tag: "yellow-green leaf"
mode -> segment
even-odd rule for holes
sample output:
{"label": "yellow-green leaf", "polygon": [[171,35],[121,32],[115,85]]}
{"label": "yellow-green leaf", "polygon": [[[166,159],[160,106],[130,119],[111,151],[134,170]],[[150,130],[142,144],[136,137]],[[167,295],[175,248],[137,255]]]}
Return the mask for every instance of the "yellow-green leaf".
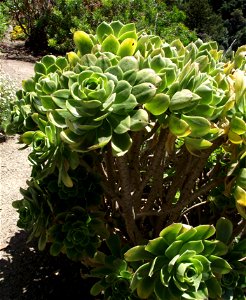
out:
{"label": "yellow-green leaf", "polygon": [[118,55],[122,57],[126,56],[130,56],[134,54],[135,51],[137,46],[137,42],[136,40],[131,38],[127,38],[121,43],[117,52],[117,56]]}
{"label": "yellow-green leaf", "polygon": [[187,122],[187,123],[190,127],[191,131],[191,136],[196,137],[201,137],[209,133],[211,125],[209,121],[206,119],[202,117],[196,116],[190,116],[182,115],[182,119]]}
{"label": "yellow-green leaf", "polygon": [[240,137],[241,136],[231,130],[229,130],[228,135],[229,140],[234,144],[241,144],[242,142],[242,138]]}
{"label": "yellow-green leaf", "polygon": [[155,95],[150,102],[146,103],[144,106],[148,111],[154,115],[160,115],[165,112],[168,108],[170,103],[170,98],[168,95],[161,93],[156,95]]}
{"label": "yellow-green leaf", "polygon": [[82,31],[76,31],[73,38],[74,40],[74,42],[80,53],[82,55],[89,53],[90,53],[93,47],[93,43],[90,37],[86,32]]}
{"label": "yellow-green leaf", "polygon": [[244,120],[236,116],[233,116],[233,117],[230,123],[230,129],[235,133],[239,135],[244,134],[246,131],[246,124]]}
{"label": "yellow-green leaf", "polygon": [[185,121],[176,117],[177,116],[171,115],[169,119],[169,128],[172,133],[173,134],[179,137],[184,137],[190,134],[191,130],[189,124]]}
{"label": "yellow-green leaf", "polygon": [[102,50],[106,52],[111,52],[115,54],[116,54],[120,45],[119,41],[117,39],[114,35],[111,34],[105,38],[102,44]]}

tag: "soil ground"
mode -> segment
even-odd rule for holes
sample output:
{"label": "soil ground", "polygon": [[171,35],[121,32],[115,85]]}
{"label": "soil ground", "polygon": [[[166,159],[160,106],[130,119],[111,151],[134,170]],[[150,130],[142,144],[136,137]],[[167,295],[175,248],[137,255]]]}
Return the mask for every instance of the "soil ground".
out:
{"label": "soil ground", "polygon": [[[17,227],[18,214],[12,206],[12,201],[22,199],[18,189],[25,186],[30,174],[30,166],[27,158],[28,154],[28,149],[19,151],[18,136],[7,138],[6,142],[0,144],[0,221],[0,300],[31,300],[66,299],[71,300],[94,299],[89,295],[88,288],[92,284],[82,280],[80,275],[81,269],[81,265],[70,261],[64,257],[52,257],[48,254],[48,250],[41,252],[37,250],[36,242],[26,243],[28,237],[27,233]],[[33,73],[34,61],[38,59],[30,55],[23,47],[23,43],[0,43],[0,67],[6,73],[20,86],[23,79],[29,78]]]}

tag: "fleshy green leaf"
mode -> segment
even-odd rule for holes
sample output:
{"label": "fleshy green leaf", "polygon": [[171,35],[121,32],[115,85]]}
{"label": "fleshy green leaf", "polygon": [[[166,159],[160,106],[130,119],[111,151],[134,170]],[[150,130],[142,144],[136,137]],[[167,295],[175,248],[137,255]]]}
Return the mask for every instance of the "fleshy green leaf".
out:
{"label": "fleshy green leaf", "polygon": [[190,240],[191,239],[193,239],[193,237],[196,233],[196,229],[194,228],[189,228],[189,229],[179,235],[178,235],[176,239],[179,240],[183,240],[181,241],[186,242]]}
{"label": "fleshy green leaf", "polygon": [[168,95],[160,93],[160,94],[155,95],[150,102],[146,103],[144,106],[148,111],[154,115],[159,115],[165,112],[168,108],[170,103],[170,99]]}
{"label": "fleshy green leaf", "polygon": [[197,104],[201,97],[193,93],[190,90],[186,89],[181,90],[183,91],[179,91],[175,93],[171,99],[169,108],[170,108],[171,111],[181,110],[185,108],[189,108],[193,107]]}
{"label": "fleshy green leaf", "polygon": [[217,256],[211,255],[208,259],[210,260],[211,264],[211,268],[214,273],[225,274],[229,273],[232,269],[228,262],[222,258],[221,258]]}
{"label": "fleshy green leaf", "polygon": [[62,243],[53,243],[50,248],[50,253],[52,256],[56,256],[61,252],[63,245]]}
{"label": "fleshy green leaf", "polygon": [[155,280],[152,278],[148,276],[143,278],[140,280],[137,286],[137,293],[141,300],[142,299],[148,299],[151,295],[153,293]]}
{"label": "fleshy green leaf", "polygon": [[97,27],[96,34],[98,39],[101,44],[102,44],[104,39],[111,34],[114,34],[113,30],[109,24],[105,22],[103,22]]}
{"label": "fleshy green leaf", "polygon": [[121,22],[117,20],[118,21],[114,21],[110,23],[110,27],[113,29],[115,37],[116,36],[118,36],[118,34],[123,26],[124,26]]}
{"label": "fleshy green leaf", "polygon": [[204,247],[203,243],[201,242],[203,241],[189,241],[185,243],[182,247],[179,252],[181,254],[185,252],[187,250],[192,250],[196,251],[197,254],[201,253],[203,251]]}
{"label": "fleshy green leaf", "polygon": [[228,243],[231,238],[231,237],[233,230],[233,225],[231,221],[230,220],[223,217],[222,217],[217,221],[216,226],[216,239],[217,239],[226,244]]}
{"label": "fleshy green leaf", "polygon": [[167,247],[167,243],[165,241],[162,237],[159,237],[149,241],[145,248],[145,250],[146,250],[155,255],[163,255]]}
{"label": "fleshy green leaf", "polygon": [[161,271],[161,269],[166,267],[168,264],[169,260],[164,256],[156,256],[153,261],[151,265],[151,266],[148,276],[152,277],[155,274]]}
{"label": "fleshy green leaf", "polygon": [[190,127],[191,131],[191,136],[196,137],[201,137],[209,133],[211,125],[209,121],[206,119],[202,117],[196,116],[188,116],[184,115],[183,114],[182,119],[186,121]]}
{"label": "fleshy green leaf", "polygon": [[91,288],[90,290],[90,294],[93,296],[98,296],[105,288],[106,287],[102,286],[100,282],[96,282]]}
{"label": "fleshy green leaf", "polygon": [[84,55],[91,52],[91,50],[93,47],[93,43],[90,37],[86,32],[82,31],[76,31],[73,36],[74,42],[81,55]]}
{"label": "fleshy green leaf", "polygon": [[164,238],[164,239],[167,243],[169,246],[172,242],[176,241],[175,240],[182,228],[182,224],[180,223],[174,223],[170,225],[162,230],[159,235]]}
{"label": "fleshy green leaf", "polygon": [[196,227],[195,228],[196,232],[194,236],[191,238],[194,240],[199,240],[206,239],[214,235],[215,231],[215,229],[213,225],[200,225]]}
{"label": "fleshy green leaf", "polygon": [[97,128],[96,131],[96,137],[93,145],[88,148],[89,150],[93,150],[104,147],[111,139],[112,135],[112,129],[110,125],[107,120],[104,120],[102,125]]}
{"label": "fleshy green leaf", "polygon": [[34,65],[34,70],[36,73],[40,73],[45,75],[47,71],[45,66],[44,64],[40,62],[36,62],[35,67]]}
{"label": "fleshy green leaf", "polygon": [[136,289],[141,279],[147,276],[149,276],[148,275],[150,268],[150,264],[149,262],[140,266],[135,272],[132,278],[130,286],[133,291]]}
{"label": "fleshy green leaf", "polygon": [[47,234],[45,229],[40,236],[38,242],[38,248],[41,252],[42,251],[44,250],[48,239],[47,238]]}
{"label": "fleshy green leaf", "polygon": [[179,253],[181,248],[182,248],[183,242],[184,241],[178,240],[180,241],[175,241],[166,249],[165,254],[169,259],[171,259]]}
{"label": "fleshy green leaf", "polygon": [[139,131],[145,128],[148,124],[148,114],[145,110],[141,109],[137,109],[139,110],[136,110],[131,113],[130,114],[130,127],[131,131]]}
{"label": "fleshy green leaf", "polygon": [[208,293],[210,298],[218,299],[218,297],[221,297],[222,293],[222,289],[220,284],[216,278],[214,277],[212,277],[206,281],[206,285],[208,289]]}
{"label": "fleshy green leaf", "polygon": [[128,116],[113,114],[112,112],[108,118],[109,121],[115,133],[120,134],[122,134],[130,130],[130,128],[131,120],[129,114]]}
{"label": "fleshy green leaf", "polygon": [[119,135],[114,133],[112,137],[112,141],[111,141],[113,153],[116,156],[122,156],[128,151],[131,146],[132,142],[132,140],[128,133],[126,133]]}
{"label": "fleshy green leaf", "polygon": [[132,88],[132,94],[135,96],[138,103],[143,104],[147,103],[149,101],[155,96],[157,88],[151,83],[145,82],[146,83],[141,83],[137,85]]}
{"label": "fleshy green leaf", "polygon": [[125,260],[130,262],[148,259],[150,259],[154,257],[154,255],[149,252],[145,250],[145,246],[143,245],[139,246],[136,246],[130,249],[124,254]]}
{"label": "fleshy green leaf", "polygon": [[111,34],[107,36],[104,40],[102,44],[102,47],[103,51],[107,52],[111,52],[115,54],[116,54],[120,45],[119,41],[117,39],[114,35]]}
{"label": "fleshy green leaf", "polygon": [[121,57],[130,56],[132,56],[134,53],[136,49],[137,45],[137,43],[136,39],[132,38],[126,38],[120,45],[118,51],[117,50],[117,55]]}

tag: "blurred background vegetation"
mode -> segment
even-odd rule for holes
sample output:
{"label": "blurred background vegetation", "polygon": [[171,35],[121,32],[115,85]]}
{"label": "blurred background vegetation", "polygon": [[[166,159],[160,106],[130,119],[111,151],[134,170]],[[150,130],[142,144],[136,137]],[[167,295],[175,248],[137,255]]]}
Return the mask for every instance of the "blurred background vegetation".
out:
{"label": "blurred background vegetation", "polygon": [[26,45],[34,52],[39,53],[43,51],[47,51],[55,53],[64,53],[73,49],[72,38],[72,32],[78,29],[88,31],[92,31],[103,21],[111,21],[117,19],[125,23],[135,22],[139,30],[147,28],[148,32],[159,35],[168,42],[174,39],[179,38],[185,45],[199,37],[205,41],[210,40],[215,40],[219,43],[220,47],[226,50],[235,50],[238,46],[246,44],[246,2],[243,0],[202,0],[93,0],[0,0],[0,39],[2,38],[9,24],[13,25],[12,39],[21,39],[26,38]]}

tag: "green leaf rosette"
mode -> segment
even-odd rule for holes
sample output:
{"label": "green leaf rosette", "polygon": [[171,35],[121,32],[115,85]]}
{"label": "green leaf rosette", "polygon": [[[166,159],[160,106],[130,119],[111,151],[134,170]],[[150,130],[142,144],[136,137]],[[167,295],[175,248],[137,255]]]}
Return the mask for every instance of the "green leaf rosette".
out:
{"label": "green leaf rosette", "polygon": [[106,231],[103,229],[104,225],[102,221],[93,216],[93,214],[89,215],[82,207],[74,207],[68,212],[57,215],[57,219],[58,223],[49,228],[48,234],[49,238],[52,242],[50,249],[51,255],[56,256],[61,252],[66,254],[68,258],[74,261],[79,261],[86,257],[93,257],[93,256],[100,244],[100,240],[98,234],[101,228],[101,233]]}
{"label": "green leaf rosette", "polygon": [[142,263],[135,272],[131,282],[131,286],[132,290],[136,290],[140,299],[149,299],[153,294],[159,299],[199,299],[204,300],[210,298],[216,299],[222,295],[222,290],[220,280],[221,276],[230,272],[231,268],[227,261],[219,256],[225,255],[227,251],[227,246],[223,243],[217,240],[212,240],[208,239],[215,233],[215,227],[208,225],[201,225],[193,228],[191,226],[175,223],[162,230],[159,237],[149,241],[147,245],[136,246],[132,248],[125,253],[125,261],[132,262],[142,261]]}

